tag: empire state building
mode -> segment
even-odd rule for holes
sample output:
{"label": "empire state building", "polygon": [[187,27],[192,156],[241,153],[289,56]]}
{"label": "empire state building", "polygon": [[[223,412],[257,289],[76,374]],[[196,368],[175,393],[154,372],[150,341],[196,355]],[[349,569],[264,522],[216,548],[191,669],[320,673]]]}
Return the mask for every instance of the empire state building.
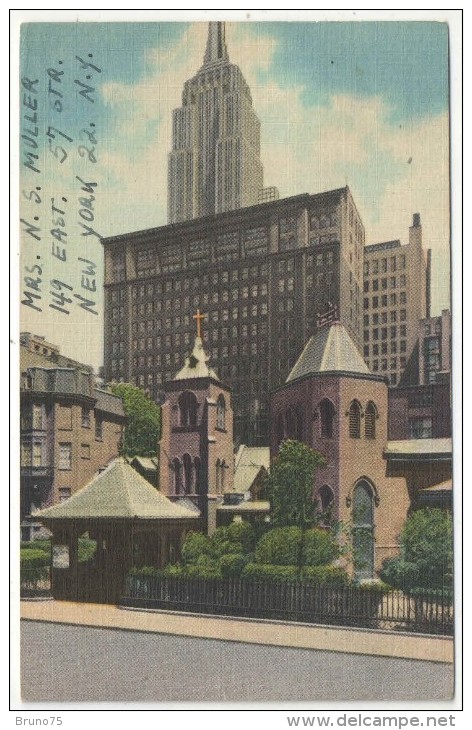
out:
{"label": "empire state building", "polygon": [[203,64],[196,75],[185,83],[182,98],[182,106],[173,112],[173,141],[169,159],[168,182],[168,217],[170,224],[258,204],[259,194],[263,186],[263,169],[260,157],[260,123],[253,108],[250,90],[238,66],[230,63],[225,41],[225,24],[221,22],[210,22],[206,49]]}

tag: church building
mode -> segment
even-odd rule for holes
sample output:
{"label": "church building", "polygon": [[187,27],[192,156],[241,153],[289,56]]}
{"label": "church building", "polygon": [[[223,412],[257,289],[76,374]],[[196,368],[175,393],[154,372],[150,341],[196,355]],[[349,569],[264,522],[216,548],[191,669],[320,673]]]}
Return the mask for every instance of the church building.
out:
{"label": "church building", "polygon": [[203,348],[201,320],[206,316],[197,311],[197,334],[192,352],[186,359],[183,367],[165,387],[165,400],[162,406],[162,437],[160,442],[159,481],[162,492],[174,501],[185,500],[186,504],[192,503],[201,514],[203,530],[210,535],[217,527],[217,503],[222,501],[224,492],[232,491],[234,472],[233,437],[233,417],[230,388],[222,382],[208,363],[209,358]]}
{"label": "church building", "polygon": [[343,325],[339,321],[327,322],[309,340],[284,384],[273,392],[271,398],[271,459],[276,458],[280,443],[286,439],[295,439],[318,451],[325,459],[325,465],[317,470],[314,486],[315,507],[328,518],[352,528],[353,552],[350,566],[357,579],[374,578],[384,559],[398,551],[398,537],[409,509],[409,498],[405,479],[400,476],[391,477],[387,472],[387,464],[384,453],[387,447],[388,393],[386,377],[371,373]]}

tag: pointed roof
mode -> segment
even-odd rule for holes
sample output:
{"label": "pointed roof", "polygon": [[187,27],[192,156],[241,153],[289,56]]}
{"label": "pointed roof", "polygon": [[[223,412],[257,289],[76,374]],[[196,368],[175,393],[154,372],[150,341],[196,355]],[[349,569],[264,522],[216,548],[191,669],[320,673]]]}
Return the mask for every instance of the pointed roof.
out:
{"label": "pointed roof", "polygon": [[94,477],[87,485],[65,501],[35,513],[35,518],[44,520],[113,518],[160,519],[198,518],[196,513],[183,506],[175,504],[157,490],[129,464],[124,459],[120,458],[113,461],[105,470]]}
{"label": "pointed roof", "polygon": [[207,45],[205,53],[203,67],[215,64],[215,63],[228,62],[229,58],[225,42],[225,22],[209,22]]}
{"label": "pointed roof", "polygon": [[341,373],[367,375],[372,375],[353,341],[344,327],[339,321],[328,326],[322,327],[308,341],[304,349],[287,378],[287,383],[309,375],[320,373]]}
{"label": "pointed roof", "polygon": [[185,363],[182,369],[175,375],[174,380],[180,380],[200,378],[210,378],[220,381],[214,370],[208,366],[209,357],[203,347],[202,337],[196,336],[194,346],[191,354],[185,359]]}

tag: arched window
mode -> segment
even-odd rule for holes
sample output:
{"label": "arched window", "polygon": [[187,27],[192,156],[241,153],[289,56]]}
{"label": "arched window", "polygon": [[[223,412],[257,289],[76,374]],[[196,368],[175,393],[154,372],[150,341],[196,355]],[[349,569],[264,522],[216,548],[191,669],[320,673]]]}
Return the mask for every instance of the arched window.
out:
{"label": "arched window", "polygon": [[377,410],[375,404],[371,401],[369,401],[366,407],[365,412],[365,422],[364,426],[365,430],[365,438],[370,439],[376,439],[376,426]]}
{"label": "arched window", "polygon": [[226,409],[226,405],[224,395],[220,394],[217,400],[217,429],[225,430]]}
{"label": "arched window", "polygon": [[183,466],[184,488],[184,493],[189,494],[193,493],[193,475],[192,460],[189,454],[185,453],[183,456]]}
{"label": "arched window", "polygon": [[353,549],[354,577],[358,580],[369,579],[374,577],[374,507],[373,490],[369,483],[362,479],[354,488],[353,497],[352,517],[353,529]]}
{"label": "arched window", "polygon": [[174,494],[179,495],[182,490],[182,466],[180,460],[177,458],[175,458],[172,463],[173,476],[173,480]]}
{"label": "arched window", "polygon": [[286,429],[285,427],[286,436],[290,439],[294,439],[296,436],[296,415],[293,409],[289,409],[286,413],[285,422]]}
{"label": "arched window", "polygon": [[185,390],[179,397],[178,401],[179,409],[179,424],[183,427],[195,428],[197,423],[197,399],[194,393]]}
{"label": "arched window", "polygon": [[320,425],[320,434],[322,438],[333,438],[333,431],[335,411],[333,403],[328,399],[324,399],[319,403]]}
{"label": "arched window", "polygon": [[284,420],[283,414],[279,413],[278,417],[277,415],[276,426],[277,442],[279,446],[281,444],[285,437]]}
{"label": "arched window", "polygon": [[334,494],[332,489],[327,485],[323,485],[319,490],[318,494],[319,500],[319,507],[322,512],[324,512],[329,509],[332,505],[334,501]]}
{"label": "arched window", "polygon": [[225,460],[223,460],[220,465],[220,493],[224,493],[225,485],[225,479],[226,465]]}
{"label": "arched window", "polygon": [[360,438],[361,422],[361,407],[358,401],[355,400],[351,402],[348,415],[349,415],[349,436],[352,438]]}
{"label": "arched window", "polygon": [[287,438],[300,440],[302,438],[303,430],[302,416],[299,410],[296,410],[291,408],[286,412],[285,421],[285,434]]}
{"label": "arched window", "polygon": [[199,457],[195,457],[194,462],[195,486],[195,490],[197,494],[202,494],[203,488],[202,476],[201,469],[201,462]]}

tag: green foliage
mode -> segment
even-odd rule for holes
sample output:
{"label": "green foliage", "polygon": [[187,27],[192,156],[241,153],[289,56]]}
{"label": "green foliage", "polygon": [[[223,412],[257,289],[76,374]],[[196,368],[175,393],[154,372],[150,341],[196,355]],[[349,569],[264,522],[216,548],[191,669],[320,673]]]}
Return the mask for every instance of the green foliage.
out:
{"label": "green foliage", "polygon": [[453,544],[452,519],[449,513],[439,509],[422,509],[412,514],[407,520],[400,536],[400,542],[401,552],[399,557],[385,561],[380,575],[383,581],[394,587],[408,591],[414,588],[439,589],[447,589],[452,587],[453,567]]}
{"label": "green foliage", "polygon": [[298,557],[300,549],[301,531],[299,527],[292,526],[275,528],[264,535],[257,544],[255,552],[255,559],[257,563],[279,565],[287,565],[292,566],[298,564]]}
{"label": "green foliage", "polygon": [[196,563],[201,556],[208,556],[212,555],[212,546],[210,538],[201,532],[196,532],[192,531],[187,534],[182,546],[182,557],[184,564],[189,564]]}
{"label": "green foliage", "polygon": [[203,578],[221,578],[221,572],[219,566],[213,559],[206,555],[203,555],[194,563],[183,566],[183,573],[186,577]]}
{"label": "green foliage", "polygon": [[340,551],[332,534],[318,528],[314,528],[304,531],[300,528],[292,526],[275,528],[264,535],[257,544],[255,554],[256,562],[260,563],[280,565],[313,565],[326,565],[339,557]]}
{"label": "green foliage", "polygon": [[50,565],[50,555],[41,549],[29,548],[24,548],[20,550],[20,565],[21,569],[30,569],[44,567]]}
{"label": "green foliage", "polygon": [[226,527],[219,527],[211,537],[211,541],[215,555],[220,556],[229,553],[237,553],[248,554],[254,551],[257,536],[254,528],[250,523],[242,521],[243,522],[234,522]]}
{"label": "green foliage", "polygon": [[234,554],[229,554],[221,556],[218,562],[219,564],[219,569],[222,577],[226,579],[233,578],[239,578],[248,562],[247,556],[241,553],[236,553]]}
{"label": "green foliage", "polygon": [[302,580],[318,585],[323,585],[333,587],[342,587],[350,584],[350,580],[348,575],[345,570],[338,566],[324,565],[319,565],[315,566],[311,565],[303,567],[301,575]]}
{"label": "green foliage", "polygon": [[336,560],[340,555],[340,550],[336,541],[331,532],[322,529],[314,528],[305,533],[303,539],[303,564],[310,566],[324,566]]}
{"label": "green foliage", "polygon": [[87,562],[91,560],[94,556],[96,552],[97,548],[97,541],[91,539],[87,536],[83,536],[78,539],[78,562]]}
{"label": "green foliage", "polygon": [[29,541],[20,543],[20,549],[32,549],[41,550],[45,552],[50,556],[51,546],[51,541],[48,539],[39,539],[37,540]]}
{"label": "green foliage", "polygon": [[305,529],[312,526],[316,521],[313,497],[313,486],[316,469],[325,463],[323,457],[317,452],[300,442],[292,440],[286,440],[281,445],[277,459],[273,463],[268,480],[268,490],[271,507],[271,522],[275,527],[288,526],[295,526]]}
{"label": "green foliage", "polygon": [[279,581],[290,581],[295,582],[298,578],[298,569],[296,565],[277,565],[257,563],[248,563],[242,573],[242,578],[256,580]]}
{"label": "green foliage", "polygon": [[155,456],[157,452],[157,445],[160,437],[161,419],[161,412],[160,407],[147,397],[144,391],[129,383],[110,384],[110,392],[122,399],[125,412],[128,419],[124,431],[124,436],[121,453],[128,456]]}

